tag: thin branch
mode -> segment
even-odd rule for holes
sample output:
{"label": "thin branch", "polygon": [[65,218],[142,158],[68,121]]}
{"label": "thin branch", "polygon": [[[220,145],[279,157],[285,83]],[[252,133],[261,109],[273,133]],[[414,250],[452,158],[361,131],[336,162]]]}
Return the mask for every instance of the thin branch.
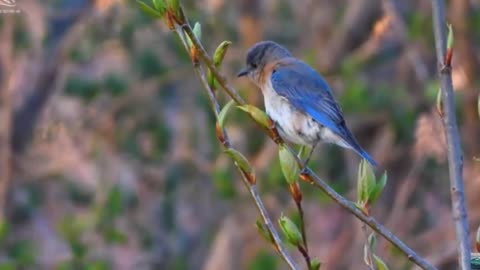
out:
{"label": "thin branch", "polygon": [[[432,270],[436,270],[436,268],[423,258],[417,254],[397,237],[374,218],[365,214],[360,210],[351,202],[340,195],[307,167],[305,167],[302,175],[306,178],[307,181],[325,192],[328,196],[371,228],[397,248],[411,261],[419,266],[423,269]],[[228,82],[225,76],[221,74],[215,66],[205,50],[193,33],[192,28],[188,25],[181,26],[192,41],[193,46],[197,46],[199,57],[212,72],[219,84],[236,103],[243,106],[246,102],[240,97],[238,93]],[[287,147],[295,158],[300,166],[304,165],[298,158],[293,150]],[[272,132],[266,132],[268,136],[277,142]]]}
{"label": "thin branch", "polygon": [[307,237],[306,230],[306,226],[305,217],[302,205],[303,196],[299,187],[298,181],[292,184],[289,184],[289,188],[291,196],[296,206],[299,213],[300,221],[300,230],[302,238],[302,244],[299,244],[297,247],[304,258],[308,269],[311,267],[311,259],[309,253]]}
{"label": "thin branch", "polygon": [[[236,168],[238,169],[242,177],[242,179],[250,194],[263,220],[264,224],[268,230],[273,240],[273,244],[278,252],[291,269],[299,269],[295,262],[289,254],[286,248],[283,244],[278,232],[276,230],[257,189],[256,185],[251,183],[243,170],[235,163]],[[195,72],[208,95],[211,107],[217,119],[220,112],[220,107],[213,91],[211,88],[205,75],[206,74],[199,62],[193,62]],[[221,132],[223,136],[221,143],[227,150],[231,145],[226,130],[222,128]],[[182,28],[177,27],[175,31],[180,38],[187,51],[189,51],[188,43],[187,43]]]}
{"label": "thin branch", "polygon": [[377,221],[374,217],[366,215],[356,205],[339,194],[317,175],[312,172],[310,168],[304,168],[304,172],[300,176],[306,181],[322,190],[333,200],[364,223],[366,224],[373,230],[383,237],[402,252],[408,259],[423,269],[432,270],[436,270],[436,268],[423,258],[416,253],[396,236]]}
{"label": "thin branch", "polygon": [[298,247],[299,252],[301,253],[305,260],[307,265],[307,269],[309,269],[311,266],[311,259],[308,252],[304,246],[300,245]]}
{"label": "thin branch", "polygon": [[300,219],[301,225],[300,223],[300,228],[302,236],[303,244],[308,254],[308,248],[306,232],[305,225],[305,220],[303,208],[301,202],[295,202],[297,209],[299,213]]}
{"label": "thin branch", "polygon": [[463,179],[463,155],[461,147],[459,133],[456,121],[455,110],[454,96],[451,73],[451,66],[444,62],[446,57],[447,50],[446,45],[446,24],[444,10],[444,0],[432,0],[433,16],[433,23],[435,38],[436,54],[439,65],[439,78],[441,83],[442,99],[445,113],[442,116],[443,123],[448,145],[449,176],[453,215],[456,230],[458,258],[459,267],[463,270],[470,269],[470,258],[471,260],[469,237],[469,231]]}

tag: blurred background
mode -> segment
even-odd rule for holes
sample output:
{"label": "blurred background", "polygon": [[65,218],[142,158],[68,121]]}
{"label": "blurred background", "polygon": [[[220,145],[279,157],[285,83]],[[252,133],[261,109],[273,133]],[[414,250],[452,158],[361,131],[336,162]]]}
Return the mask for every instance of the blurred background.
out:
{"label": "blurred background", "polygon": [[[0,214],[4,221],[0,227],[0,269],[181,269],[232,270],[286,269],[285,265],[256,231],[254,224],[258,214],[230,160],[223,154],[214,132],[214,118],[186,53],[175,35],[160,21],[155,21],[140,12],[134,0],[97,0],[3,1],[0,5]],[[261,93],[248,81],[234,78],[243,63],[246,49],[258,40],[271,39],[280,43],[325,75],[342,107],[353,132],[361,143],[381,165],[378,171],[388,170],[388,186],[371,212],[406,243],[441,269],[455,269],[456,253],[450,203],[445,138],[435,104],[438,88],[430,0],[236,0],[184,0],[184,4],[191,22],[201,21],[205,46],[211,53],[222,40],[233,41],[222,68],[233,84],[249,102],[263,108]],[[453,25],[455,36],[453,75],[458,117],[465,154],[465,181],[472,241],[480,220],[480,170],[475,157],[480,155],[479,124],[477,105],[480,44],[480,0],[448,1],[448,19]],[[367,269],[363,262],[364,235],[359,222],[319,191],[302,184],[310,252],[324,262],[322,269]],[[227,121],[227,127],[235,147],[247,155],[256,169],[260,190],[271,217],[276,219],[283,213],[295,217],[296,211],[279,167],[276,146],[240,111],[232,110]],[[318,148],[311,163],[315,171],[347,198],[355,200],[358,157],[350,151],[327,145]],[[408,260],[384,240],[379,240],[378,253],[392,269],[415,269]],[[299,263],[303,262],[297,251],[292,249],[292,253]],[[219,97],[223,104],[229,100],[220,91]]]}

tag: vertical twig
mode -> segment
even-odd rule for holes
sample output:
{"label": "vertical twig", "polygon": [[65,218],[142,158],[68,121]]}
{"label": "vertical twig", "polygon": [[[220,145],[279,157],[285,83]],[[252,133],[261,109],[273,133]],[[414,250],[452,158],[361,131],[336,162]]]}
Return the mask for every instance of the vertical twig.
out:
{"label": "vertical twig", "polygon": [[449,176],[451,192],[452,208],[456,231],[458,256],[459,267],[463,270],[470,269],[470,254],[469,233],[463,178],[463,155],[461,147],[459,133],[456,121],[455,111],[454,96],[451,73],[451,68],[450,63],[445,62],[447,50],[446,45],[446,25],[443,0],[432,0],[433,16],[433,23],[435,38],[436,54],[439,65],[439,77],[441,85],[442,96],[444,111],[442,118],[447,140],[448,146]]}
{"label": "vertical twig", "polygon": [[364,245],[367,250],[367,254],[366,254],[368,261],[365,262],[369,268],[371,270],[377,270],[377,268],[373,260],[373,251],[371,246],[369,242],[369,235],[367,227],[365,223],[362,223],[361,228],[364,234],[365,238],[365,245]]}

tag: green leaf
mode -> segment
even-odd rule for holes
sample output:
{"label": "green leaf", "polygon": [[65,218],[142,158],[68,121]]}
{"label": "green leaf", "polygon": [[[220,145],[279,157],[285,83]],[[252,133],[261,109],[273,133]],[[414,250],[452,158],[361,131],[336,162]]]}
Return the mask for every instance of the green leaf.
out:
{"label": "green leaf", "polygon": [[156,10],[151,7],[145,3],[141,1],[137,0],[137,4],[138,3],[141,10],[148,15],[154,17],[158,18],[162,18],[163,16],[163,14]]}
{"label": "green leaf", "polygon": [[270,233],[269,232],[265,224],[259,219],[258,218],[255,224],[255,228],[256,227],[259,233],[267,242],[272,243],[273,243],[273,240]]}
{"label": "green leaf", "polygon": [[372,204],[376,202],[380,196],[383,190],[386,185],[387,181],[387,172],[385,171],[380,180],[380,181],[377,182],[374,189],[373,189],[369,195],[369,204]]}
{"label": "green leaf", "polygon": [[169,8],[176,13],[178,13],[180,9],[180,1],[178,0],[166,0]]}
{"label": "green leaf", "polygon": [[289,243],[295,246],[299,246],[302,242],[302,236],[298,228],[292,220],[291,220],[287,217],[283,215],[282,215],[279,220],[279,224],[282,232],[286,239]]}
{"label": "green leaf", "polygon": [[[192,31],[195,37],[199,40],[201,40],[201,27],[200,23],[196,22]],[[191,47],[192,49],[193,43],[191,39],[190,36],[186,35],[187,39],[187,43],[190,49]]]}
{"label": "green leaf", "polygon": [[267,128],[269,127],[269,119],[265,112],[264,112],[258,108],[252,105],[250,105],[246,104],[248,105],[238,106],[238,108],[246,112],[258,123],[264,127]]}
{"label": "green leaf", "polygon": [[313,258],[311,261],[310,265],[309,270],[319,270],[321,266],[321,263],[319,259],[317,258]]}
{"label": "green leaf", "polygon": [[286,147],[282,145],[279,149],[279,158],[282,172],[287,182],[287,183],[292,184],[298,179],[299,171],[298,165],[295,158],[293,156]]}
{"label": "green leaf", "polygon": [[381,258],[374,254],[373,253],[373,257],[374,263],[375,265],[377,270],[389,270],[388,266],[383,261]]}
{"label": "green leaf", "polygon": [[249,162],[243,154],[242,154],[238,151],[232,148],[228,148],[230,149],[225,150],[225,153],[229,155],[235,162],[239,167],[247,173],[252,174],[253,172],[253,170]]}
{"label": "green leaf", "polygon": [[447,44],[447,49],[449,49],[453,48],[454,42],[454,38],[453,29],[451,24],[449,24],[447,25],[448,29]]}
{"label": "green leaf", "polygon": [[164,0],[153,0],[153,4],[156,10],[160,12],[162,15],[165,14],[166,10],[166,6]]}
{"label": "green leaf", "polygon": [[201,24],[197,22],[196,22],[193,29],[193,32],[196,38],[200,41],[202,36]]}
{"label": "green leaf", "polygon": [[235,103],[235,101],[233,100],[231,100],[223,107],[218,116],[218,121],[219,125],[223,130],[224,126],[224,123],[226,119],[226,117],[230,109]]}
{"label": "green leaf", "polygon": [[376,185],[375,180],[375,176],[371,167],[369,163],[364,159],[363,158],[359,165],[358,177],[357,184],[357,191],[358,201],[361,205],[362,201],[364,203],[369,201],[369,196],[372,192],[374,189]]}

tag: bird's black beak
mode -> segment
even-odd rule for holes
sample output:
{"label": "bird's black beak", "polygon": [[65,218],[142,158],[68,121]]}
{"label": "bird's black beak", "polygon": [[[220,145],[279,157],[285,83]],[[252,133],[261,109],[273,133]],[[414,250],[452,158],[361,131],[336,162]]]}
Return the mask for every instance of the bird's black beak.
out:
{"label": "bird's black beak", "polygon": [[243,68],[237,75],[237,77],[242,77],[247,75],[250,71],[248,68]]}

